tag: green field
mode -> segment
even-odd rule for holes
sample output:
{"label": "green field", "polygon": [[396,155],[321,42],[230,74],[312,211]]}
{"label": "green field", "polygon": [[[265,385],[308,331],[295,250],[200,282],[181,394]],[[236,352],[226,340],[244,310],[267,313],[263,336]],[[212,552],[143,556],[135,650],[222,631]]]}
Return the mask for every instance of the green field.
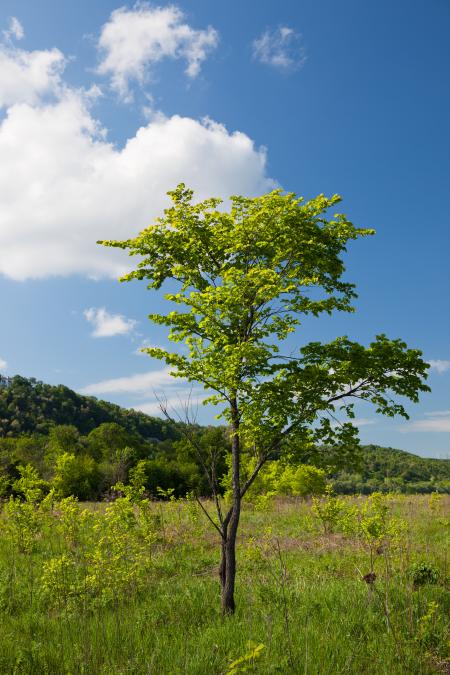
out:
{"label": "green field", "polygon": [[293,499],[260,499],[243,510],[238,550],[237,612],[233,617],[221,618],[217,572],[219,553],[217,535],[194,503],[186,501],[152,502],[122,498],[110,504],[78,504],[73,500],[34,502],[4,501],[0,525],[0,673],[178,674],[273,673],[390,673],[419,673],[450,672],[445,619],[449,609],[448,580],[448,509],[450,501],[447,496],[388,496],[377,503],[366,498],[344,498],[343,503],[324,502],[329,518],[324,524],[307,502]]}

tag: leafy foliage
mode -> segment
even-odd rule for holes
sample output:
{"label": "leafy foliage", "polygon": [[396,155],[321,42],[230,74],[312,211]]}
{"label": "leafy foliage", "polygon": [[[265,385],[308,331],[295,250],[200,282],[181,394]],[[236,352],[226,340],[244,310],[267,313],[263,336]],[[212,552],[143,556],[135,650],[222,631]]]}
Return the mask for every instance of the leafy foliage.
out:
{"label": "leafy foliage", "polygon": [[417,562],[410,566],[408,572],[415,588],[417,588],[426,584],[436,584],[440,574],[434,565],[421,561],[422,562]]}
{"label": "leafy foliage", "polygon": [[329,344],[313,342],[302,347],[296,358],[286,358],[280,354],[280,343],[300,325],[300,316],[353,310],[351,302],[356,295],[353,284],[341,280],[345,268],[341,257],[348,241],[371,234],[372,230],[356,228],[341,213],[327,221],[325,213],[340,201],[339,195],[328,198],[322,195],[306,203],[291,193],[284,195],[278,190],[258,198],[231,197],[231,211],[218,211],[220,199],[209,199],[196,205],[192,203],[193,193],[182,184],[170,193],[173,203],[164,216],[133,240],[101,242],[107,245],[128,249],[131,255],[144,256],[133,271],[122,280],[146,279],[150,289],[158,289],[168,280],[178,282],[179,290],[164,296],[178,308],[166,314],[152,314],[149,319],[169,328],[169,338],[175,342],[185,342],[190,352],[186,355],[157,348],[145,349],[149,355],[164,360],[173,367],[173,374],[202,383],[211,394],[209,401],[222,404],[221,415],[232,423],[231,403],[237,397],[240,423],[239,428],[242,449],[255,448],[258,455],[270,453],[283,442],[313,450],[320,445],[339,446],[342,454],[354,447],[356,430],[349,422],[336,429],[327,414],[341,406],[351,419],[353,415],[353,396],[372,402],[379,413],[407,415],[397,396],[405,396],[416,402],[419,392],[429,390],[423,382],[428,367],[418,350],[408,349],[402,340],[390,340],[381,334],[366,348],[342,336]]}
{"label": "leafy foliage", "polygon": [[[381,333],[367,348],[342,336],[328,344],[310,342],[288,357],[280,352],[282,343],[298,329],[304,316],[340,311],[353,312],[352,301],[356,296],[354,285],[342,279],[345,270],[343,258],[348,242],[374,233],[369,229],[357,228],[341,213],[328,218],[328,210],[338,203],[341,197],[320,195],[306,203],[293,193],[283,194],[281,189],[256,198],[230,196],[230,211],[218,210],[221,200],[213,198],[194,205],[193,192],[181,184],[169,194],[173,203],[156,222],[131,240],[98,242],[141,256],[136,268],[121,280],[147,279],[149,289],[157,290],[170,281],[172,290],[164,295],[174,308],[172,312],[150,314],[150,320],[169,329],[168,339],[175,343],[184,342],[185,351],[149,347],[145,351],[151,356],[165,361],[172,369],[172,375],[201,383],[209,394],[205,401],[219,406],[218,417],[227,420],[231,434],[231,503],[224,515],[219,502],[217,476],[206,468],[215,500],[217,523],[204,511],[221,537],[221,563],[222,607],[224,614],[235,613],[236,542],[242,500],[266,462],[281,454],[289,454],[291,449],[305,447],[313,451],[319,446],[339,448],[337,455],[346,460],[358,446],[357,427],[353,425],[355,399],[371,403],[378,414],[408,416],[399,396],[418,402],[419,393],[430,389],[425,384],[428,366],[418,349],[409,349],[401,339],[391,340]],[[246,454],[257,459],[252,474],[243,482],[240,471]],[[337,427],[332,423],[337,408],[351,420]]]}

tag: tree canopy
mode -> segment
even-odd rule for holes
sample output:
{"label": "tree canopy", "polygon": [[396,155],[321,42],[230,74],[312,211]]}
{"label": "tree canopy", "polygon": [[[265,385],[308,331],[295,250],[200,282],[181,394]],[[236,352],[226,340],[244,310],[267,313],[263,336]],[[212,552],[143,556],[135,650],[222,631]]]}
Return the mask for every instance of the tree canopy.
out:
{"label": "tree canopy", "polygon": [[301,315],[355,311],[350,302],[356,297],[354,285],[341,279],[345,269],[341,257],[349,240],[373,234],[373,230],[354,227],[343,214],[337,214],[330,221],[325,218],[326,211],[341,200],[337,195],[327,199],[323,194],[306,203],[291,193],[284,195],[278,190],[258,198],[231,197],[230,212],[218,210],[220,199],[209,199],[193,205],[193,192],[181,185],[170,194],[173,204],[156,223],[131,240],[101,242],[106,245],[128,249],[131,255],[143,256],[136,269],[121,280],[146,279],[150,289],[158,289],[168,280],[179,282],[178,292],[165,294],[178,308],[166,314],[150,314],[150,320],[170,328],[169,337],[174,342],[184,341],[189,349],[188,355],[152,347],[143,350],[173,366],[173,375],[202,383],[211,394],[206,402],[222,404],[221,415],[231,423],[235,399],[238,394],[240,434],[242,442],[258,451],[273,451],[284,437],[297,444],[320,443],[329,445],[348,440],[357,432],[351,423],[335,426],[327,414],[341,407],[351,419],[354,400],[361,399],[373,403],[380,414],[407,416],[406,410],[395,396],[405,396],[417,402],[419,392],[429,390],[423,381],[429,365],[422,360],[420,350],[406,348],[404,341],[379,335],[367,348],[342,336],[328,344],[313,342],[301,347],[294,357],[280,353],[280,344],[301,325]]}
{"label": "tree canopy", "polygon": [[[176,307],[167,314],[150,314],[151,321],[168,327],[170,341],[184,342],[188,353],[157,348],[146,348],[148,355],[168,362],[175,376],[202,383],[209,395],[206,401],[220,406],[220,415],[230,424],[231,438],[232,505],[225,514],[217,498],[217,522],[209,516],[222,539],[221,583],[223,612],[234,612],[235,548],[242,499],[266,462],[279,452],[291,452],[295,447],[340,446],[342,455],[356,446],[357,428],[351,423],[355,399],[373,403],[377,413],[408,416],[399,395],[417,402],[419,392],[428,390],[424,382],[428,366],[417,349],[408,349],[403,341],[379,335],[367,348],[343,336],[328,344],[313,342],[300,347],[295,355],[282,353],[281,346],[288,336],[298,332],[303,316],[353,310],[354,285],[342,279],[345,269],[342,257],[349,241],[372,234],[373,230],[355,227],[342,213],[327,219],[327,211],[341,200],[339,196],[319,196],[307,202],[292,193],[284,194],[279,189],[257,198],[231,197],[229,210],[220,209],[221,200],[213,198],[194,204],[192,191],[181,184],[169,194],[173,203],[157,221],[132,240],[99,242],[127,250],[133,256],[141,256],[136,268],[121,280],[147,279],[149,289],[158,290],[168,281],[177,288],[164,295]],[[242,453],[252,454],[256,461],[252,475],[241,481]],[[332,423],[337,407],[351,420],[337,425]],[[212,488],[218,493],[213,469],[210,474]]]}

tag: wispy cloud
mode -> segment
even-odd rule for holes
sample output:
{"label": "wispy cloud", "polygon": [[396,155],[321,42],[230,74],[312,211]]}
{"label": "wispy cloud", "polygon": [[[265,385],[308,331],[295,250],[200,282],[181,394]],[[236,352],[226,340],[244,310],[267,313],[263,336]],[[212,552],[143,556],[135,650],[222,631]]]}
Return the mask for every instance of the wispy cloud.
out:
{"label": "wispy cloud", "polygon": [[399,431],[403,433],[412,432],[450,432],[450,410],[443,410],[441,411],[432,411],[425,414],[426,419],[410,422],[399,427]]}
{"label": "wispy cloud", "polygon": [[358,418],[341,420],[337,420],[331,423],[333,427],[337,427],[345,422],[349,422],[355,426],[358,427],[366,426],[375,424],[375,420],[368,418],[361,417],[363,418]]}
{"label": "wispy cloud", "polygon": [[110,379],[87,385],[79,391],[83,394],[93,395],[104,394],[147,394],[174,384],[181,381],[177,378],[170,376],[170,368],[163,368],[165,369],[156,370],[145,373],[141,373],[119,378]]}
{"label": "wispy cloud", "polygon": [[134,329],[137,322],[122,315],[109,313],[105,308],[90,308],[84,311],[84,315],[87,320],[94,328],[91,335],[96,338],[130,334]]}
{"label": "wispy cloud", "polygon": [[63,54],[57,49],[46,50],[26,51],[15,47],[7,40],[0,44],[0,107],[13,106],[19,103],[33,105],[38,105],[50,97],[58,95],[62,90],[61,75],[66,62]]}
{"label": "wispy cloud", "polygon": [[301,68],[304,64],[306,60],[306,53],[301,41],[301,36],[292,28],[285,26],[281,26],[274,29],[269,29],[262,33],[261,36],[254,40],[252,44],[254,59],[262,63],[284,71],[295,70]]}
{"label": "wispy cloud", "polygon": [[0,358],[0,370],[6,370],[8,365],[6,360]]}
{"label": "wispy cloud", "polygon": [[25,33],[22,25],[19,20],[15,17],[10,17],[7,29],[2,32],[5,40],[9,42],[11,39],[20,40],[24,38]]}
{"label": "wispy cloud", "polygon": [[444,417],[450,417],[450,410],[443,410],[441,411],[433,411],[425,413],[424,412],[425,417],[437,418]]}
{"label": "wispy cloud", "polygon": [[435,360],[430,360],[429,362],[431,370],[433,370],[440,374],[444,373],[449,370],[450,370],[450,360],[447,360],[437,359]]}
{"label": "wispy cloud", "polygon": [[144,339],[141,343],[133,352],[133,354],[140,356],[149,356],[144,352],[141,350],[152,347],[155,348],[161,348],[161,346],[153,343],[152,341],[148,339]]}
{"label": "wispy cloud", "polygon": [[202,63],[218,43],[218,32],[210,26],[203,30],[194,29],[184,21],[184,14],[178,7],[171,5],[164,7],[152,7],[147,3],[140,2],[131,9],[122,7],[113,11],[108,22],[103,26],[98,43],[102,58],[97,70],[99,74],[109,75],[112,86],[124,100],[131,101],[130,82],[135,81],[142,85],[148,78],[149,72],[154,65],[164,59],[182,59],[187,62],[186,73],[192,79],[199,74]]}
{"label": "wispy cloud", "polygon": [[182,378],[176,378],[170,375],[170,367],[161,369],[103,381],[90,384],[79,390],[80,394],[91,395],[127,395],[136,400],[128,406],[150,415],[158,415],[162,414],[161,406],[167,409],[168,413],[180,419],[195,421],[197,409],[208,395],[203,389],[194,386]]}
{"label": "wispy cloud", "polygon": [[352,420],[350,420],[355,426],[359,427],[363,426],[374,425],[376,421],[368,418],[356,418]]}

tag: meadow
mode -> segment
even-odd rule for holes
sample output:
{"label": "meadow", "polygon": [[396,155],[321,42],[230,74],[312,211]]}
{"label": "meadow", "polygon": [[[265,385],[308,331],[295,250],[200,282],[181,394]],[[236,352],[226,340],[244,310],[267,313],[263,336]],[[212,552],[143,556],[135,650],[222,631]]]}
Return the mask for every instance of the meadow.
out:
{"label": "meadow", "polygon": [[194,500],[148,501],[141,492],[130,489],[111,503],[79,503],[73,498],[58,500],[51,494],[43,498],[32,485],[21,502],[16,497],[3,502],[0,523],[0,672],[19,674],[180,674],[291,673],[318,674],[449,673],[447,619],[449,607],[448,580],[448,517],[450,498],[444,495],[347,497],[325,496],[312,502],[293,498],[257,497],[243,508],[238,548],[237,612],[232,617],[221,617],[218,580],[219,538]]}

